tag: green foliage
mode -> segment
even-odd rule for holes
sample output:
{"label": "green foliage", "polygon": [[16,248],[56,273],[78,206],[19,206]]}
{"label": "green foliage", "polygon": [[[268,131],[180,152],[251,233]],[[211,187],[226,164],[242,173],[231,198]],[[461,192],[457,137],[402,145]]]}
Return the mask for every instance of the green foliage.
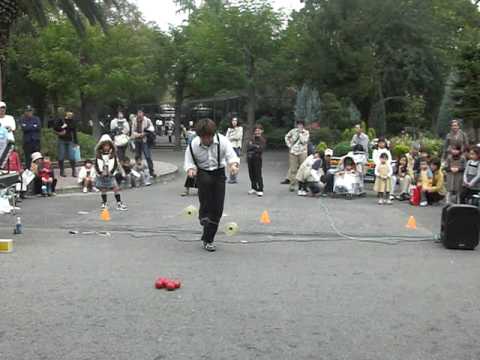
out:
{"label": "green foliage", "polygon": [[340,142],[333,148],[334,154],[334,156],[340,157],[346,155],[351,149],[350,142]]}
{"label": "green foliage", "polygon": [[263,116],[259,120],[258,119],[256,123],[262,125],[264,130],[264,133],[267,135],[271,133],[274,129],[273,123],[273,119],[271,117],[267,116]]}
{"label": "green foliage", "polygon": [[394,159],[400,158],[403,155],[409,152],[410,148],[410,146],[402,144],[398,144],[392,147],[392,155]]}
{"label": "green foliage", "polygon": [[424,115],[425,111],[426,103],[422,95],[413,95],[408,93],[405,97],[405,109],[404,111],[409,124],[409,125],[413,125],[417,127],[425,122]]}
{"label": "green foliage", "polygon": [[314,129],[310,130],[310,139],[313,144],[317,144],[321,142],[323,142],[331,146],[336,143],[339,139],[339,134],[338,130],[334,130],[327,128],[317,128],[319,129]]}
{"label": "green foliage", "polygon": [[[346,142],[347,141],[351,141],[351,140],[355,133],[355,129],[356,128],[352,127],[344,130],[341,135],[341,140]],[[369,136],[370,141],[376,138],[377,137],[376,132],[374,128],[368,128],[365,133]],[[366,127],[366,123],[365,122],[361,122],[362,127],[365,132]]]}
{"label": "green foliage", "polygon": [[421,149],[433,156],[440,156],[442,150],[443,144],[443,140],[441,139],[423,135],[423,136],[416,140],[415,141],[409,136],[394,137],[390,139],[391,146],[396,157],[400,154],[408,152],[414,143],[419,144]]}
{"label": "green foliage", "polygon": [[324,152],[328,147],[328,145],[324,142],[320,142],[316,147],[316,151],[320,152]]}
{"label": "green foliage", "polygon": [[455,91],[456,105],[454,110],[456,115],[472,125],[476,130],[480,129],[480,41],[480,31],[477,30],[463,45],[460,51],[460,59],[457,66],[458,74],[458,80],[455,85]]}
{"label": "green foliage", "polygon": [[421,149],[431,155],[437,157],[441,156],[441,154],[443,146],[443,140],[439,139],[431,138],[427,138],[425,137],[420,139]]}
{"label": "green foliage", "polygon": [[[52,161],[56,161],[58,157],[57,136],[53,130],[48,128],[42,128],[41,133],[41,152],[44,156],[48,155]],[[95,153],[94,149],[96,145],[96,141],[93,136],[79,132],[78,133],[78,139],[81,151],[81,155],[82,159],[89,159],[93,158]],[[22,160],[24,155],[23,150],[23,131],[17,131],[15,135],[15,139],[16,149]]]}
{"label": "green foliage", "polygon": [[288,133],[289,129],[287,128],[275,128],[274,130],[267,135],[266,134],[267,143],[268,147],[277,149],[286,147],[285,142],[285,135]]}

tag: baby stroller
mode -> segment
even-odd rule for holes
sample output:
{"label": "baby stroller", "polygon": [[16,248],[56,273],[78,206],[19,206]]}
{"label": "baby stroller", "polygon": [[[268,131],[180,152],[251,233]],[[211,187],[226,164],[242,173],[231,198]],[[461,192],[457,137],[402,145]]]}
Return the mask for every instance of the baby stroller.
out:
{"label": "baby stroller", "polygon": [[340,161],[339,168],[335,174],[333,192],[334,196],[346,196],[344,197],[349,200],[355,196],[365,196],[363,177],[363,173],[358,170],[364,169],[358,165],[355,161],[353,154],[351,152]]}

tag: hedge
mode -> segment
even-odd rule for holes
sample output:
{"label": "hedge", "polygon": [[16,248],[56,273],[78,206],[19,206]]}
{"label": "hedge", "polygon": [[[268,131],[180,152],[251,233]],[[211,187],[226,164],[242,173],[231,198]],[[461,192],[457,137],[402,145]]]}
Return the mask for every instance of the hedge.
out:
{"label": "hedge", "polygon": [[[41,132],[41,151],[43,155],[49,154],[51,160],[56,161],[58,157],[57,154],[57,136],[53,130],[47,128],[43,128]],[[78,132],[78,139],[81,151],[81,155],[82,159],[90,159],[94,157],[96,142],[93,136],[84,133]],[[15,142],[17,151],[23,161],[23,133],[21,130],[17,130],[15,134]]]}

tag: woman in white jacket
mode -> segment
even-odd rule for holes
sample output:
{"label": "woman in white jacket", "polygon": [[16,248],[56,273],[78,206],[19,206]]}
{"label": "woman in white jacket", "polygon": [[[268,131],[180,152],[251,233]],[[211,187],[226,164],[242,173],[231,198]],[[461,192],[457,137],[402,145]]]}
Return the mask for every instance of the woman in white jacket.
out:
{"label": "woman in white jacket", "polygon": [[[226,133],[227,138],[231,143],[234,150],[239,158],[241,152],[243,137],[243,127],[239,126],[238,118],[232,118],[231,125],[228,129]],[[237,183],[237,175],[230,175],[229,184],[233,184]]]}

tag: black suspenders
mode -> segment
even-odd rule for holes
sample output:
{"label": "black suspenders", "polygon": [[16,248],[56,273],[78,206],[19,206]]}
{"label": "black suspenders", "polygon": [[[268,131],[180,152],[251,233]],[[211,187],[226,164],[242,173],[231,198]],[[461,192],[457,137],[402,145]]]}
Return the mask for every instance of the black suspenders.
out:
{"label": "black suspenders", "polygon": [[[220,163],[221,165],[220,159],[221,161],[221,157],[220,150],[221,152],[220,139],[218,133],[216,134],[217,142],[217,168],[216,170],[220,169]],[[192,144],[193,140],[189,145],[189,150],[192,157],[194,163],[198,170],[199,169],[200,169],[196,158],[193,151]]]}

